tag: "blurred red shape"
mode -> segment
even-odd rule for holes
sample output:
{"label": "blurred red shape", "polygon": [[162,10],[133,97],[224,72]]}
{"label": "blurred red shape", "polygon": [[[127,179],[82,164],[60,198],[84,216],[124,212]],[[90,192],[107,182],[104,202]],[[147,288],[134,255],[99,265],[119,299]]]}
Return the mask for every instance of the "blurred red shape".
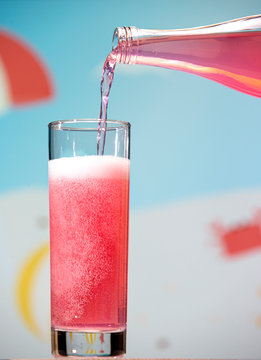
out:
{"label": "blurred red shape", "polygon": [[32,103],[36,101],[52,98],[53,93],[53,88],[50,76],[43,62],[37,54],[25,43],[13,35],[3,30],[0,30],[0,60],[2,61],[8,82],[8,87],[10,92],[9,96],[12,104],[18,105]]}
{"label": "blurred red shape", "polygon": [[232,255],[251,250],[261,247],[261,236],[260,227],[257,225],[245,225],[225,232],[222,237],[223,246],[227,255]]}
{"label": "blurred red shape", "polygon": [[211,225],[212,230],[217,237],[223,249],[225,254],[229,256],[239,255],[243,253],[247,252],[251,250],[257,250],[261,249],[261,211],[257,210],[252,220],[252,221],[232,227],[228,228],[224,226],[218,222],[213,222]]}

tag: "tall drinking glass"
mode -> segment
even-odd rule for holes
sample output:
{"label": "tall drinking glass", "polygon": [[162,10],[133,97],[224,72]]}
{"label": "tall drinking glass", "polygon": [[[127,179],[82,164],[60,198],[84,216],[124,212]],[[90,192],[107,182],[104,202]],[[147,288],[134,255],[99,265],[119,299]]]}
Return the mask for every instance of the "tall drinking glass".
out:
{"label": "tall drinking glass", "polygon": [[51,279],[51,312],[52,352],[54,356],[116,356],[125,354],[126,350],[127,276],[128,244],[129,192],[129,146],[130,124],[125,122],[107,120],[106,140],[103,155],[97,155],[97,135],[99,120],[72,120],[49,123],[49,183],[50,229]]}

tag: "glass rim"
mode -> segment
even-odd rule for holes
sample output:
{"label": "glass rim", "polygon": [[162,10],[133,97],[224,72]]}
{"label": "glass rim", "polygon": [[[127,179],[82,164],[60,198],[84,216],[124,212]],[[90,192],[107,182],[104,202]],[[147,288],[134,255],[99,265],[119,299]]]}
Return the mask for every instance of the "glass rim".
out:
{"label": "glass rim", "polygon": [[[49,128],[55,130],[66,131],[98,131],[98,128],[100,119],[94,118],[90,118],[88,119],[79,119],[63,120],[59,120],[51,122],[48,125]],[[117,120],[106,119],[106,125],[113,125],[106,128],[108,129],[105,130],[114,130],[124,128],[130,128],[131,126],[132,125],[128,122]],[[78,124],[82,124],[80,123],[85,124],[97,124],[97,127],[85,127],[87,126],[79,127],[70,126],[68,125]]]}

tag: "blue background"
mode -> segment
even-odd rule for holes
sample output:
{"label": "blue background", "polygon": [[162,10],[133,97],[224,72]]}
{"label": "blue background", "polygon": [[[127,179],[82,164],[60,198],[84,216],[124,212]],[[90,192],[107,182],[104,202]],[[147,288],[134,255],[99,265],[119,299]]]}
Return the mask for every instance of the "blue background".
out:
{"label": "blue background", "polygon": [[[245,358],[260,359],[260,293],[260,246],[255,252],[229,259],[222,255],[222,238],[217,240],[211,231],[212,221],[220,220],[227,231],[233,232],[241,222],[252,225],[253,214],[260,208],[261,158],[261,142],[260,99],[240,93],[203,78],[181,72],[143,66],[117,65],[109,105],[108,118],[131,122],[131,203],[128,326],[129,357],[226,358]],[[134,0],[130,1],[78,0],[0,0],[0,28],[9,31],[30,45],[42,59],[49,70],[55,89],[54,97],[49,101],[22,107],[11,107],[4,113],[0,113],[0,238],[2,242],[1,298],[2,320],[0,354],[6,358],[50,356],[50,342],[42,343],[31,334],[16,308],[14,292],[21,271],[42,244],[48,243],[48,123],[59,119],[98,118],[100,105],[100,83],[103,64],[111,49],[113,32],[116,26],[134,26],[138,28],[159,29],[187,28],[215,23],[250,15],[261,13],[261,0],[194,0]],[[49,279],[48,275],[36,278],[34,293],[35,308],[45,321],[49,299]],[[50,268],[46,257],[45,270]]]}
{"label": "blue background", "polygon": [[[235,91],[205,79],[184,73],[163,69],[123,65],[116,67],[115,79],[111,93],[108,117],[132,123],[131,155],[132,159],[131,183],[132,187],[131,208],[144,208],[188,197],[217,192],[258,186],[261,182],[260,161],[260,100]],[[261,0],[243,1],[238,0],[200,1],[119,1],[62,1],[0,0],[0,26],[19,36],[36,50],[49,68],[55,88],[55,96],[51,101],[27,107],[13,108],[1,117],[1,134],[0,149],[2,156],[1,165],[0,192],[33,185],[47,187],[47,124],[51,121],[61,119],[98,117],[100,102],[99,87],[103,62],[110,51],[113,32],[116,26],[132,26],[154,29],[182,28],[205,25],[261,12]]]}

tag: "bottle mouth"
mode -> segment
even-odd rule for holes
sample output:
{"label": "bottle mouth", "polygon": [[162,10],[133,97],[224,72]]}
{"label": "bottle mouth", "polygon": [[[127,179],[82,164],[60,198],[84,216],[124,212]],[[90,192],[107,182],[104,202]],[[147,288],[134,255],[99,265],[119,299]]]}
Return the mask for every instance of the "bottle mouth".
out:
{"label": "bottle mouth", "polygon": [[120,63],[129,64],[134,64],[136,59],[133,46],[134,35],[135,31],[137,32],[136,28],[134,27],[117,27],[114,31],[112,42],[112,51],[116,57],[116,62]]}
{"label": "bottle mouth", "polygon": [[131,28],[129,27],[117,27],[114,32],[113,36],[112,45],[112,50],[114,51],[119,47],[124,47],[129,46],[132,39],[132,35]]}
{"label": "bottle mouth", "polygon": [[114,31],[112,42],[112,51],[115,51],[118,46],[119,38],[118,33],[118,29],[120,28],[116,28]]}

